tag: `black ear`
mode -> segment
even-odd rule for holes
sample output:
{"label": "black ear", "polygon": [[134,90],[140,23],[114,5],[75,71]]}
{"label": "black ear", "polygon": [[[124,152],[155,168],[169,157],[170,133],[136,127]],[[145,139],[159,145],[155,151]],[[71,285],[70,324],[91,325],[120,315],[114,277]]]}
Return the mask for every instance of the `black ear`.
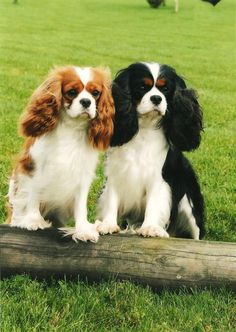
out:
{"label": "black ear", "polygon": [[114,132],[111,141],[111,146],[118,146],[122,145],[132,139],[134,135],[138,132],[138,118],[136,108],[132,103],[129,81],[129,68],[127,68],[118,72],[117,76],[113,82],[112,89],[112,94],[115,105],[114,130]]}
{"label": "black ear", "polygon": [[181,83],[182,88],[177,88],[174,94],[172,103],[168,106],[168,111],[163,119],[163,126],[168,140],[172,144],[178,148],[182,151],[190,151],[196,149],[200,145],[201,137],[201,131],[203,130],[202,117],[202,112],[201,107],[198,102],[198,98],[197,94],[195,90],[191,89],[184,88],[185,84]]}
{"label": "black ear", "polygon": [[182,77],[176,74],[178,73],[174,72],[175,73],[175,77],[177,88],[177,90],[182,89],[186,89],[187,87],[185,82],[183,78],[184,77]]}

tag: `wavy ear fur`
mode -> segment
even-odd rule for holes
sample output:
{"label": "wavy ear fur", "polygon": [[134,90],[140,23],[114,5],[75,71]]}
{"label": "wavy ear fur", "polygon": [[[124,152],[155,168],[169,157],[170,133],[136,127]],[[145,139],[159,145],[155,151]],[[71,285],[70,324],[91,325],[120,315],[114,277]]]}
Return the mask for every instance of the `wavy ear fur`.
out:
{"label": "wavy ear fur", "polygon": [[102,88],[102,92],[97,105],[97,114],[96,118],[91,121],[90,126],[88,132],[89,141],[90,141],[92,145],[100,150],[105,150],[109,147],[114,128],[113,121],[115,111],[114,104],[111,91],[110,73],[104,69],[99,70],[100,75],[102,75],[104,80]]}
{"label": "wavy ear fur", "polygon": [[61,91],[61,81],[59,77],[54,70],[49,76],[36,90],[33,94],[27,107],[25,112],[22,117],[20,125],[20,130],[24,136],[28,136],[35,137],[40,136],[54,129],[58,123],[59,117],[59,112],[61,105],[62,96]]}
{"label": "wavy ear fur", "polygon": [[168,141],[182,151],[190,151],[196,149],[200,145],[201,137],[201,131],[203,130],[202,117],[202,111],[197,99],[198,99],[196,91],[192,89],[181,88],[176,90],[173,98],[173,102],[168,107],[168,111],[163,119],[163,125]]}
{"label": "wavy ear fur", "polygon": [[115,105],[114,131],[114,133],[111,142],[111,146],[118,146],[122,145],[132,139],[134,135],[138,132],[138,118],[136,108],[132,103],[129,84],[129,68],[119,71],[114,81],[112,87],[112,94],[114,99]]}

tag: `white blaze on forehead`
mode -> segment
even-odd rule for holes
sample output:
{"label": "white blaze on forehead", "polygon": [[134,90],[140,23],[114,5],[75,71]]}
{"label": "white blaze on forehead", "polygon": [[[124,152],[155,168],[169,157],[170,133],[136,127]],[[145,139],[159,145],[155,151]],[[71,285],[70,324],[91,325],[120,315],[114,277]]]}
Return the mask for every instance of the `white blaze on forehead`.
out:
{"label": "white blaze on forehead", "polygon": [[143,63],[147,66],[151,73],[153,77],[154,81],[155,82],[156,82],[160,72],[160,64],[156,63],[149,63],[145,62]]}
{"label": "white blaze on forehead", "polygon": [[[138,113],[143,114],[149,113],[149,112],[154,110],[158,110],[161,115],[164,115],[166,111],[167,107],[167,102],[165,97],[163,93],[156,87],[156,83],[157,79],[160,74],[160,71],[161,65],[157,63],[151,63],[143,62],[143,63],[148,69],[152,75],[154,82],[154,84],[150,90],[145,94],[144,95],[139,104],[137,108]],[[161,100],[159,104],[155,106],[151,100],[152,95],[153,96],[160,96]]]}
{"label": "white blaze on forehead", "polygon": [[92,80],[92,72],[90,68],[88,67],[83,68],[77,67],[75,67],[75,70],[84,86],[86,86],[88,82]]}
{"label": "white blaze on forehead", "polygon": [[[67,114],[72,118],[75,118],[85,113],[87,113],[92,120],[96,115],[96,103],[94,98],[89,91],[87,91],[86,87],[88,83],[88,82],[92,81],[93,77],[93,72],[91,68],[89,67],[82,68],[80,67],[74,67],[75,70],[79,78],[83,85],[83,89],[79,92],[77,97],[73,99],[72,103],[71,104],[66,110]],[[84,107],[81,103],[82,98],[83,99],[87,99],[90,101],[90,105],[88,107]]]}

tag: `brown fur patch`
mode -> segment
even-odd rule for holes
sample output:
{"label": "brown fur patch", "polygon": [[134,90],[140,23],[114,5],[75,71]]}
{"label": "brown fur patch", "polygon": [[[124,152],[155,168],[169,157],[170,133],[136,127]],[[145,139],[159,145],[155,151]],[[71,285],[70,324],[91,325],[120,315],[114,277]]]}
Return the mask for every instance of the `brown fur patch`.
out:
{"label": "brown fur patch", "polygon": [[159,78],[161,79],[157,79],[156,86],[158,87],[162,87],[166,85],[166,81],[165,78]]}
{"label": "brown fur patch", "polygon": [[16,168],[16,172],[21,172],[26,174],[31,175],[34,170],[35,166],[34,162],[29,152],[30,148],[34,143],[36,139],[35,137],[31,137],[27,138],[24,144],[22,153],[20,154]]}
{"label": "brown fur patch", "polygon": [[73,67],[62,67],[51,71],[47,78],[35,91],[32,96],[24,114],[23,115],[21,121],[20,128],[23,135],[29,137],[27,136],[35,137],[40,136],[54,129],[58,123],[60,116],[60,111],[62,104],[62,86],[66,87],[73,82],[78,82],[78,77]]}
{"label": "brown fur patch", "polygon": [[61,82],[63,87],[63,91],[68,85],[76,83],[82,84],[74,67],[70,66],[64,66],[66,67],[62,67],[55,70],[56,74],[56,75],[60,76]]}
{"label": "brown fur patch", "polygon": [[5,224],[10,224],[11,222],[13,210],[12,206],[8,200],[5,205],[6,208],[7,218],[5,222]]}
{"label": "brown fur patch", "polygon": [[90,93],[92,94],[94,91],[98,91],[99,93],[100,94],[96,96],[92,96],[96,99],[94,100],[98,100],[102,91],[102,84],[100,84],[97,82],[88,82],[88,84],[86,86],[86,90]]}
{"label": "brown fur patch", "polygon": [[113,132],[113,120],[115,112],[114,103],[111,92],[111,80],[109,70],[98,68],[93,69],[93,80],[90,86],[90,89],[93,85],[98,91],[102,91],[97,101],[97,114],[96,118],[91,121],[88,132],[88,137],[91,144],[95,147],[101,150],[106,150],[109,146],[110,142]]}
{"label": "brown fur patch", "polygon": [[144,78],[144,80],[143,80],[145,84],[145,85],[152,86],[153,86],[153,80],[149,78]]}

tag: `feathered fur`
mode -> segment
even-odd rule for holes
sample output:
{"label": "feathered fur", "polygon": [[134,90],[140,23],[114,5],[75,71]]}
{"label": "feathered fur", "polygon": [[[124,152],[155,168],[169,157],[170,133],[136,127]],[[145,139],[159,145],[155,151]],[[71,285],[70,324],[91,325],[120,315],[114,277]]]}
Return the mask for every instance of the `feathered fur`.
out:
{"label": "feathered fur", "polygon": [[11,226],[34,230],[50,227],[53,222],[56,226],[64,224],[69,218],[74,217],[75,221],[75,228],[63,229],[65,235],[71,235],[74,240],[91,241],[97,242],[99,236],[95,225],[89,223],[87,219],[87,198],[89,189],[95,173],[99,150],[103,150],[108,147],[113,131],[114,106],[111,91],[111,84],[109,71],[98,68],[83,68],[70,66],[59,68],[51,72],[46,80],[33,94],[20,123],[21,131],[26,138],[23,150],[10,180],[9,191],[9,218]]}
{"label": "feathered fur", "polygon": [[196,149],[200,143],[202,127],[202,112],[197,97],[197,93],[192,89],[188,89],[183,78],[177,74],[173,68],[155,63],[135,63],[118,73],[114,81],[112,91],[116,107],[114,134],[111,141],[112,148],[108,152],[106,169],[107,181],[100,202],[100,210],[98,215],[101,222],[98,227],[99,232],[104,234],[119,231],[118,222],[125,219],[130,223],[142,226],[136,231],[141,235],[166,237],[171,236],[185,237],[198,239],[204,236],[204,203],[196,175],[188,160],[183,156],[182,151],[190,151]]}

